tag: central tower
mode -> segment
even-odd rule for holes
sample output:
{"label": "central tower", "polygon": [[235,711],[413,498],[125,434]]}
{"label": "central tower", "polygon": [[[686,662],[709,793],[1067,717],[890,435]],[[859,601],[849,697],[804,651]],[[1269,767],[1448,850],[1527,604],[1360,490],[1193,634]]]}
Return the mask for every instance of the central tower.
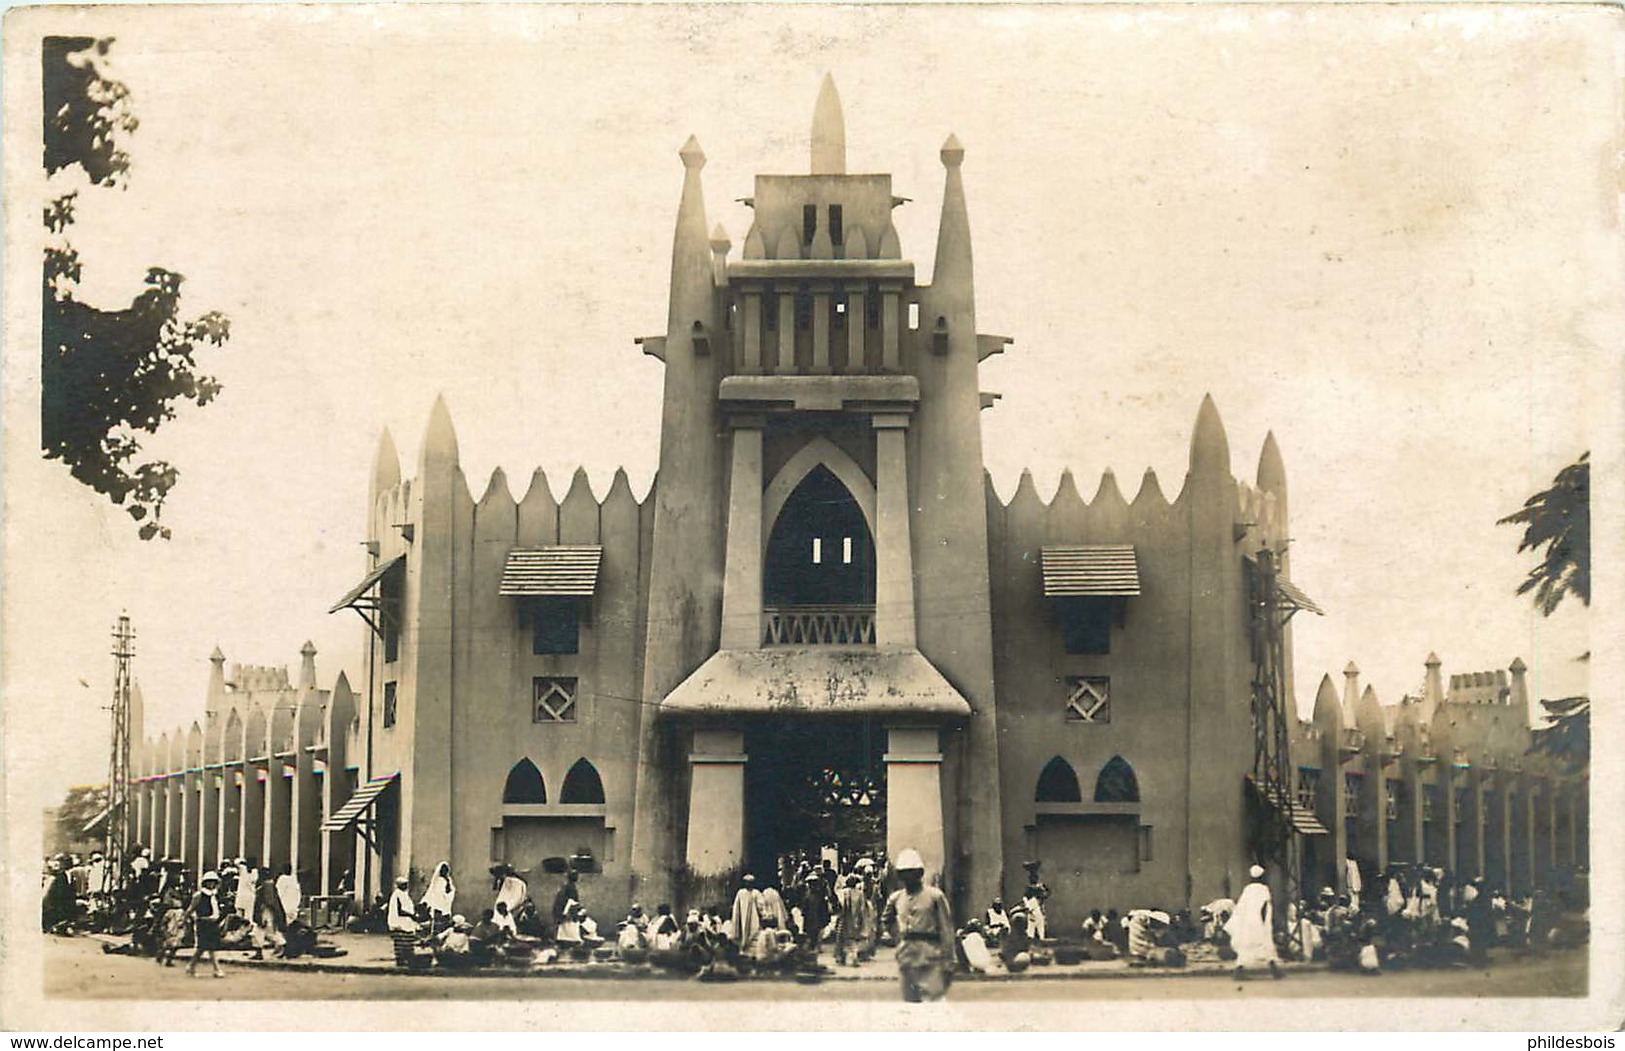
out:
{"label": "central tower", "polygon": [[[818,783],[867,784],[856,794],[880,811],[867,833],[808,827],[806,841],[835,836],[844,851],[919,849],[947,889],[979,900],[995,893],[1002,870],[978,363],[1007,341],[976,335],[971,250],[958,142],[951,135],[940,153],[947,172],[933,283],[921,286],[903,255],[891,213],[907,199],[893,195],[891,175],[847,173],[843,111],[834,83],[826,76],[815,107],[808,175],[758,175],[748,205],[755,215],[738,259],[720,226],[708,236],[699,173],[705,158],[692,137],[681,152],[686,173],[675,238],[668,331],[640,342],[666,369],[661,460],[654,517],[644,703],[658,706],[643,735],[633,862],[636,878],[664,891],[676,878],[723,881],[798,844],[788,811],[818,814]],[[766,784],[751,757],[783,756],[792,737],[809,773],[807,785]]]}

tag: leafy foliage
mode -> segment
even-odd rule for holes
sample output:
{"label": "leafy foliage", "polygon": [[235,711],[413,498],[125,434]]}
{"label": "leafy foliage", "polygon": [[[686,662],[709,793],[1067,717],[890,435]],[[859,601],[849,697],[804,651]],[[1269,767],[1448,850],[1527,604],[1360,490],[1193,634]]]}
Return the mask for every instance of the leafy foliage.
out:
{"label": "leafy foliage", "polygon": [[1573,594],[1582,604],[1589,605],[1590,575],[1589,452],[1557,474],[1551,487],[1529,497],[1522,509],[1499,520],[1497,524],[1520,524],[1526,527],[1518,552],[1544,549],[1543,557],[1531,568],[1527,577],[1517,590],[1520,595],[1534,591],[1536,605],[1544,615],[1551,615],[1567,594]]}
{"label": "leafy foliage", "polygon": [[1545,711],[1546,724],[1533,729],[1530,751],[1552,756],[1566,772],[1576,772],[1589,764],[1591,739],[1590,724],[1590,698],[1585,696],[1574,696],[1552,700],[1541,700],[1540,704]]}
{"label": "leafy foliage", "polygon": [[78,786],[69,788],[63,802],[56,810],[56,823],[59,842],[80,843],[98,838],[93,834],[86,832],[86,825],[103,812],[108,804],[108,790],[106,785]]}
{"label": "leafy foliage", "polygon": [[[46,248],[42,276],[42,445],[46,458],[63,460],[73,477],[125,509],[138,522],[141,539],[168,538],[172,532],[159,521],[164,500],[179,477],[176,468],[162,460],[138,461],[141,433],[154,433],[183,400],[206,406],[222,389],[216,379],[196,371],[195,354],[206,345],[221,346],[229,336],[229,320],[216,311],[188,321],[178,317],[183,275],[161,268],[148,269],[143,289],[125,309],[103,310],[76,297],[83,263],[65,236],[74,219],[77,190],[55,197],[44,210],[44,223],[56,240]],[[43,43],[44,163],[50,177],[76,166],[96,186],[125,186],[131,161],[120,140],[137,129],[126,85],[105,76],[98,63],[107,55],[113,40],[82,37],[47,37]]]}

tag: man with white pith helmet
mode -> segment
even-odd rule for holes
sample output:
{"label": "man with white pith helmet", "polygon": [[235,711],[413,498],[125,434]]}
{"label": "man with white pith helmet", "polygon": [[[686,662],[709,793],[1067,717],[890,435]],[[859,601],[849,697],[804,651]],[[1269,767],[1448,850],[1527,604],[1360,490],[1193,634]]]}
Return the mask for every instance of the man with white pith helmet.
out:
{"label": "man with white pith helmet", "polygon": [[897,941],[896,956],[901,980],[903,999],[908,1002],[934,1001],[944,997],[951,982],[955,958],[955,933],[948,901],[940,889],[924,884],[925,866],[918,850],[902,849],[893,867],[904,886],[892,893],[885,904],[881,921],[883,928],[892,931]]}

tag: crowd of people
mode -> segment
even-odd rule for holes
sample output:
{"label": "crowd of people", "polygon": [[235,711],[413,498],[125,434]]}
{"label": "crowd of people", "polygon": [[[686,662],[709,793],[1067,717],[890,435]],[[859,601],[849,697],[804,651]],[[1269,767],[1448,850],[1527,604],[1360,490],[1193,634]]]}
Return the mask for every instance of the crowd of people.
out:
{"label": "crowd of people", "polygon": [[42,930],[59,934],[87,932],[129,936],[118,951],[151,956],[161,965],[172,965],[185,949],[194,950],[186,969],[192,974],[206,955],[216,976],[223,974],[216,953],[228,950],[247,951],[257,958],[321,954],[312,925],[300,918],[305,896],[301,882],[287,864],[277,873],[243,858],[196,876],[176,858],[155,859],[150,849],[136,845],[122,867],[95,851],[87,859],[63,854],[46,859],[42,900]]}
{"label": "crowd of people", "polygon": [[[881,946],[895,946],[906,999],[941,997],[956,971],[1021,973],[1034,965],[1120,959],[1134,967],[1182,967],[1192,963],[1228,962],[1239,976],[1280,975],[1283,961],[1324,961],[1329,967],[1371,973],[1397,968],[1485,966],[1492,946],[1537,952],[1584,941],[1586,929],[1562,914],[1584,903],[1542,890],[1515,900],[1481,878],[1457,883],[1441,868],[1394,865],[1367,892],[1324,889],[1275,915],[1271,890],[1257,865],[1237,898],[1219,898],[1195,910],[1093,910],[1077,931],[1054,931],[1045,912],[1051,895],[1032,861],[1019,900],[994,899],[982,914],[955,928],[943,892],[924,883],[924,862],[910,849],[891,862],[883,855],[793,854],[780,857],[772,879],[743,874],[730,901],[678,912],[665,902],[649,912],[638,902],[608,931],[589,914],[577,871],[568,868],[548,908],[535,903],[523,873],[505,864],[492,865],[489,903],[472,922],[463,914],[449,864],[440,863],[415,899],[404,875],[347,926],[391,936],[396,965],[405,968],[533,967],[560,961],[623,961],[724,981],[762,974],[808,976],[827,972],[820,958],[826,950],[837,968],[872,960]],[[219,976],[218,952],[240,950],[257,958],[336,954],[302,917],[303,888],[288,865],[277,874],[243,857],[193,878],[182,864],[137,846],[122,871],[99,853],[47,858],[41,922],[45,931],[129,934],[124,950],[171,965],[189,948],[188,974],[206,958]]]}
{"label": "crowd of people", "polygon": [[[1063,935],[1052,948],[1058,962],[1122,959],[1131,966],[1183,967],[1191,963],[1232,962],[1237,977],[1266,974],[1280,978],[1283,961],[1322,961],[1332,968],[1377,973],[1385,969],[1486,966],[1493,946],[1538,953],[1585,940],[1585,925],[1562,922],[1563,908],[1580,904],[1541,890],[1514,900],[1481,878],[1456,884],[1442,868],[1397,864],[1382,875],[1373,894],[1339,893],[1328,887],[1296,903],[1277,919],[1263,867],[1253,866],[1249,882],[1237,898],[1218,898],[1196,910],[1093,910],[1083,923],[1079,942]],[[1043,924],[1042,902],[1047,895],[1033,870],[1024,905],[1008,909],[996,898],[983,916],[959,930],[959,960],[964,967],[981,972],[995,968],[995,959],[1011,974],[1049,958],[1033,946],[1045,936],[1033,932]]]}

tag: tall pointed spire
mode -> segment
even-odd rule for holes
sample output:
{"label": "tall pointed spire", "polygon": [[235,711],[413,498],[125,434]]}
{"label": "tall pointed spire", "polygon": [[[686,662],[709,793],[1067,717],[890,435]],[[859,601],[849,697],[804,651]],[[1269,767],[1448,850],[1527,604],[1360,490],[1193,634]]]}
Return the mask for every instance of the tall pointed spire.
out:
{"label": "tall pointed spire", "polygon": [[1207,394],[1202,401],[1193,434],[1190,455],[1190,473],[1194,475],[1211,473],[1228,478],[1231,470],[1230,454],[1226,432],[1211,394]]}
{"label": "tall pointed spire", "polygon": [[458,441],[443,394],[439,394],[433,405],[420,452],[420,464],[437,464],[457,465],[459,457]]}
{"label": "tall pointed spire", "polygon": [[811,175],[846,174],[846,157],[844,117],[839,96],[832,76],[826,72],[815,106],[811,135]]}
{"label": "tall pointed spire", "polygon": [[380,434],[372,473],[370,498],[372,503],[376,504],[378,496],[398,485],[401,479],[399,456],[390,431],[386,426]]}
{"label": "tall pointed spire", "polygon": [[314,689],[316,685],[316,675],[315,658],[317,651],[313,643],[308,639],[300,650],[301,662],[298,686],[302,689]]}
{"label": "tall pointed spire", "polygon": [[[967,208],[961,172],[964,150],[956,136],[950,133],[939,153],[945,168],[945,184],[932,282],[932,287],[953,297],[953,305],[957,306],[959,297],[963,297],[967,306],[973,305],[973,259]],[[941,306],[950,305],[944,301]]]}
{"label": "tall pointed spire", "polygon": [[709,328],[714,282],[713,251],[706,214],[701,175],[707,159],[695,136],[691,135],[679,153],[685,172],[674,237],[672,262],[670,310],[668,321],[668,356],[673,352],[677,340],[691,335],[695,321]]}

